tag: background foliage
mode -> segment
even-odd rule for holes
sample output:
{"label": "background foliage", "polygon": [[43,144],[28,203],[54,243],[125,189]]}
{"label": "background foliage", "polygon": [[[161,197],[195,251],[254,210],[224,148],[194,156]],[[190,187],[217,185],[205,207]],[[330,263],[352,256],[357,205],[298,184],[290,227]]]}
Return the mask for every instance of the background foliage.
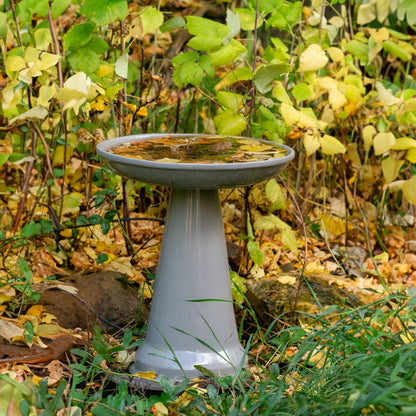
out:
{"label": "background foliage", "polygon": [[[122,135],[152,132],[193,132],[251,136],[288,144],[296,150],[296,160],[286,172],[284,184],[273,179],[266,184],[242,191],[234,201],[244,214],[239,229],[249,255],[239,274],[259,276],[264,268],[268,248],[258,242],[268,236],[277,243],[292,263],[305,266],[309,257],[305,242],[328,238],[339,246],[342,263],[350,246],[364,246],[372,260],[367,264],[385,285],[392,273],[387,262],[396,256],[388,243],[391,226],[407,240],[414,240],[414,205],[416,201],[416,56],[415,39],[416,9],[413,0],[329,1],[256,0],[211,2],[205,1],[49,0],[1,0],[0,23],[0,201],[0,312],[20,330],[19,335],[26,343],[40,342],[42,321],[17,320],[38,298],[31,284],[53,276],[36,267],[36,253],[53,268],[80,269],[99,265],[117,268],[148,289],[140,268],[135,268],[139,258],[130,220],[134,212],[162,218],[166,202],[166,191],[116,177],[96,159],[96,142]],[[223,389],[248,393],[241,397],[240,412],[264,411],[285,401],[291,413],[290,397],[295,397],[294,408],[303,409],[301,401],[320,395],[297,381],[318,377],[316,387],[329,378],[326,364],[313,374],[304,359],[307,348],[287,365],[294,372],[279,379],[276,365],[264,386],[248,391],[235,380],[224,382]],[[342,400],[338,389],[351,388],[348,402],[341,403],[352,415],[371,404],[370,411],[405,414],[396,401],[380,411],[380,402],[370,404],[378,386],[368,384],[365,395],[353,383],[347,387],[333,384],[335,401]],[[229,397],[207,389],[205,397],[193,392],[195,412],[209,412],[211,407],[230,413]],[[122,409],[129,406],[146,409],[159,402],[126,401],[127,387],[122,385],[116,396],[109,396],[101,406]],[[44,386],[38,404],[52,413],[61,406],[60,398],[51,401]],[[365,349],[343,358],[343,367],[361,366]],[[406,342],[396,337],[398,343],[373,357],[394,366],[386,351]],[[234,273],[237,300],[243,301],[244,280]],[[165,384],[166,403],[183,392]],[[82,361],[80,374],[91,376],[91,367],[86,366],[87,356],[79,352]],[[284,332],[271,343],[281,349]],[[265,393],[274,388],[280,392],[273,400]],[[303,333],[299,340],[309,346],[312,339]],[[91,243],[91,226],[101,243]],[[30,405],[29,394],[23,386],[20,393]],[[324,345],[334,342],[328,328]],[[401,299],[395,301],[399,311],[404,310]],[[252,395],[262,403],[249,405]],[[101,356],[110,361],[112,356],[103,350]],[[281,358],[292,344],[285,342]],[[392,374],[401,374],[401,368],[395,367]],[[399,388],[414,388],[404,382]],[[343,414],[327,408],[328,414]],[[164,414],[162,407],[153,414]],[[110,230],[116,238],[108,240]],[[84,408],[91,409],[93,399]]]}

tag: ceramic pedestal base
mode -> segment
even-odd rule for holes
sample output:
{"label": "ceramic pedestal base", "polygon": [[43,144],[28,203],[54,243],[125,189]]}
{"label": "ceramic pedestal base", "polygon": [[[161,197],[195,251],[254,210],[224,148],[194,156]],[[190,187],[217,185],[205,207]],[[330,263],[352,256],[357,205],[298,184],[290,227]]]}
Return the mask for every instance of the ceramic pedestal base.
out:
{"label": "ceramic pedestal base", "polygon": [[194,365],[201,366],[218,375],[234,374],[244,359],[244,350],[239,342],[231,294],[228,260],[218,190],[193,190],[173,188],[169,206],[157,271],[150,315],[144,343],[136,352],[135,361],[130,368],[131,373],[154,371],[159,375],[163,374],[173,381],[186,377],[191,379],[201,375]]}

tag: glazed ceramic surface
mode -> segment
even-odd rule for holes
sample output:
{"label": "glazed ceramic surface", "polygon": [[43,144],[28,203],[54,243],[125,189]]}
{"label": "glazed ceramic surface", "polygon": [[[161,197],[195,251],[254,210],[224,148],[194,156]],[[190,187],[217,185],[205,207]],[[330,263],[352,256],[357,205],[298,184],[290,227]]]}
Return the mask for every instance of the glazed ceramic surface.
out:
{"label": "glazed ceramic surface", "polygon": [[[213,189],[239,187],[260,182],[277,174],[284,169],[287,164],[294,156],[294,151],[287,146],[263,140],[258,141],[272,145],[279,149],[283,149],[286,153],[284,156],[267,160],[238,163],[226,163],[222,164],[216,163],[207,164],[191,163],[173,163],[143,160],[117,155],[110,152],[112,148],[139,140],[143,140],[166,137],[166,134],[148,134],[144,135],[135,135],[112,139],[97,144],[97,153],[103,158],[113,171],[120,175],[146,183],[171,187],[193,189]],[[171,138],[196,137],[204,137],[204,135],[180,134],[169,134]]]}

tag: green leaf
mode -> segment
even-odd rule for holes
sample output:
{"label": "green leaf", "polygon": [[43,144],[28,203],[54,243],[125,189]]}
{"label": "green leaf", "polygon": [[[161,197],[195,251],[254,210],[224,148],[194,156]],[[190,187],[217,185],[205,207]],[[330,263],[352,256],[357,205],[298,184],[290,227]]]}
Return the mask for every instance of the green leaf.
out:
{"label": "green leaf", "polygon": [[223,38],[228,35],[230,29],[226,25],[217,22],[213,20],[200,17],[196,16],[186,16],[186,25],[187,29],[190,34],[195,36],[216,37]]}
{"label": "green leaf", "polygon": [[240,135],[246,128],[246,120],[232,109],[228,109],[217,115],[214,119],[214,123],[217,130],[219,134],[226,135]]}
{"label": "green leaf", "polygon": [[296,85],[295,86],[291,91],[298,104],[303,101],[313,96],[313,93],[309,87],[308,84],[304,83],[300,83]]}
{"label": "green leaf", "polygon": [[265,187],[265,194],[266,198],[270,200],[271,204],[269,207],[269,211],[273,211],[281,209],[285,207],[286,203],[286,198],[284,193],[282,189],[274,178],[269,180]]}
{"label": "green leaf", "polygon": [[277,12],[273,13],[271,17],[267,20],[266,27],[267,28],[271,27],[276,28],[281,30],[285,29],[288,23],[287,19],[285,17],[280,11],[275,11]]}
{"label": "green leaf", "polygon": [[358,60],[359,58],[362,63],[367,63],[369,50],[368,45],[360,41],[354,39],[349,42],[345,45],[346,50],[356,57]]}
{"label": "green leaf", "polygon": [[187,84],[198,85],[202,81],[204,74],[203,69],[191,60],[186,60],[188,61],[183,62],[178,69],[178,73],[180,80],[185,87]]}
{"label": "green leaf", "polygon": [[21,272],[23,276],[26,280],[29,283],[32,277],[32,273],[27,262],[22,258],[18,258],[17,262],[19,266]]}
{"label": "green leaf", "polygon": [[412,55],[402,47],[395,42],[391,41],[384,41],[382,44],[384,50],[389,53],[405,62],[410,60],[412,59]]}
{"label": "green leaf", "polygon": [[406,15],[407,23],[412,26],[416,26],[416,2],[413,0],[402,0],[402,1],[399,5],[397,11],[397,15],[400,20],[404,20],[404,16]]}
{"label": "green leaf", "polygon": [[142,36],[148,33],[154,33],[163,23],[164,18],[162,13],[156,7],[148,6],[143,9],[139,16],[142,24]]}
{"label": "green leaf", "polygon": [[247,288],[245,283],[245,279],[239,276],[236,272],[232,271],[230,271],[231,288],[232,296],[235,301],[239,303],[243,303],[244,302],[244,298],[241,292],[246,294]]}
{"label": "green leaf", "polygon": [[[255,10],[251,10],[246,8],[237,8],[233,10],[239,15],[239,16],[241,28],[246,31],[254,31],[255,27],[255,25],[256,15]],[[261,17],[258,17],[257,22],[258,26],[256,27],[260,28],[262,24],[262,20]]]}
{"label": "green leaf", "polygon": [[282,82],[278,81],[274,84],[273,96],[279,101],[283,103],[285,103],[289,105],[292,105],[292,101],[286,91],[285,87],[284,87]]}
{"label": "green leaf", "polygon": [[261,93],[265,93],[271,90],[273,85],[273,82],[278,80],[283,74],[289,71],[290,67],[289,65],[284,63],[278,64],[270,64],[262,65],[255,71],[254,78],[254,82],[257,88]]}
{"label": "green leaf", "polygon": [[182,53],[176,56],[172,59],[172,63],[175,65],[179,65],[184,62],[188,60],[192,60],[194,63],[198,59],[199,55],[197,52],[184,52],[186,53]]}
{"label": "green leaf", "polygon": [[165,33],[175,29],[181,29],[185,27],[186,23],[185,19],[179,16],[176,16],[169,19],[160,26],[159,29],[162,33]]}
{"label": "green leaf", "polygon": [[251,240],[250,239],[247,243],[247,249],[249,253],[250,257],[256,265],[260,267],[263,262],[264,258],[264,254],[262,250],[259,249],[259,245],[258,242]]}
{"label": "green leaf", "polygon": [[0,156],[0,166],[4,164],[9,158],[10,154],[5,153],[1,153]]}
{"label": "green leaf", "polygon": [[67,50],[72,49],[78,48],[88,43],[92,37],[94,28],[91,23],[87,22],[88,23],[83,23],[73,26],[63,37],[64,46]]}
{"label": "green leaf", "polygon": [[283,248],[287,248],[291,251],[296,255],[298,255],[298,249],[296,236],[295,232],[291,229],[283,229],[281,232],[281,241],[283,245]]}
{"label": "green leaf", "polygon": [[24,326],[25,330],[25,337],[28,344],[31,344],[34,336],[34,330],[31,321],[26,321],[23,326]]}
{"label": "green leaf", "polygon": [[7,19],[7,14],[2,12],[0,12],[0,38],[6,36],[8,28]]}
{"label": "green leaf", "polygon": [[236,111],[241,107],[244,97],[240,94],[222,91],[220,91],[217,95],[217,99],[220,104],[224,107],[228,109],[232,109]]}
{"label": "green leaf", "polygon": [[[283,4],[283,0],[258,0],[258,9],[260,14],[265,14],[272,13],[281,8]],[[257,0],[250,0],[249,2],[251,6],[255,11],[256,8],[256,4]]]}
{"label": "green leaf", "polygon": [[108,262],[108,255],[105,253],[100,253],[96,259],[96,263],[98,264],[102,264],[106,262],[107,260]]}
{"label": "green leaf", "polygon": [[101,224],[100,223],[102,233],[105,235],[110,231],[111,227],[111,223],[108,221],[102,221]]}
{"label": "green leaf", "polygon": [[103,218],[99,215],[98,214],[94,214],[90,216],[88,220],[88,223],[94,225],[101,224],[103,222]]}
{"label": "green leaf", "polygon": [[208,75],[213,77],[215,73],[214,70],[214,68],[211,63],[211,59],[209,55],[201,55],[199,59],[198,64]]}
{"label": "green leaf", "polygon": [[87,47],[94,51],[96,54],[101,55],[108,51],[110,47],[109,46],[107,42],[102,38],[94,35],[85,47]]}
{"label": "green leaf", "polygon": [[226,74],[226,75],[220,83],[224,83],[224,86],[229,86],[237,82],[250,80],[254,77],[253,76],[252,70],[248,67],[244,66],[245,67],[239,67],[232,70]]}
{"label": "green leaf", "polygon": [[191,38],[187,45],[192,48],[197,50],[204,51],[211,51],[217,49],[222,46],[223,42],[224,41],[220,38],[214,37],[198,36],[194,36],[196,37]]}
{"label": "green leaf", "polygon": [[38,223],[31,222],[25,225],[24,225],[21,231],[22,236],[26,237],[30,237],[34,235],[40,235],[41,233],[41,225],[42,224]]}
{"label": "green leaf", "polygon": [[92,73],[99,69],[100,65],[100,60],[98,55],[92,50],[86,46],[87,47],[82,47],[75,50],[67,57],[68,62],[75,71],[84,72],[88,74]]}
{"label": "green leaf", "polygon": [[239,42],[232,38],[230,44],[222,46],[219,50],[214,52],[210,54],[211,60],[212,65],[216,66],[221,65],[226,65],[232,63],[236,58],[242,54],[247,52],[246,48]]}
{"label": "green leaf", "polygon": [[128,13],[127,0],[86,0],[85,4],[81,7],[80,12],[88,17],[99,26],[104,26],[114,22],[118,20],[123,20],[127,17]]}

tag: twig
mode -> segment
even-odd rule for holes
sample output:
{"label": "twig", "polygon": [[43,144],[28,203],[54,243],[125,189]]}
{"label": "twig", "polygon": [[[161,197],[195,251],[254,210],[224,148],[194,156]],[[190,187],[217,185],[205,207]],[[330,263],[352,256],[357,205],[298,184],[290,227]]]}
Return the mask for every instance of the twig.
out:
{"label": "twig", "polygon": [[[254,33],[253,57],[252,73],[254,74],[257,64],[257,42],[258,28],[259,6],[259,0],[256,0],[255,20]],[[254,80],[254,76],[253,79],[250,92],[251,96],[251,100],[249,114],[249,119],[247,125],[247,134],[251,137],[251,127],[253,114],[253,110],[255,106],[256,90]]]}
{"label": "twig", "polygon": [[[64,141],[63,164],[63,176],[60,189],[60,203],[58,215],[60,219],[63,211],[64,192],[66,180],[65,179],[65,174],[67,162],[68,152],[68,143],[67,122],[67,118],[66,111],[62,110],[62,120],[64,135]],[[52,13],[52,1],[48,1],[48,19],[49,27],[52,39],[53,50],[56,55],[60,56],[60,50],[59,45],[53,24]],[[61,61],[59,58],[56,65],[57,69],[59,84],[60,88],[64,87],[62,68]]]}
{"label": "twig", "polygon": [[11,0],[11,5],[13,17],[15,22],[17,35],[18,41],[18,43],[20,47],[23,45],[21,36],[20,32],[20,28],[17,17],[15,9],[14,0]]}
{"label": "twig", "polygon": [[36,151],[37,133],[32,130],[31,159],[28,164],[25,174],[22,186],[21,193],[21,197],[19,203],[18,209],[15,216],[13,224],[12,229],[13,234],[17,232],[23,210],[27,200],[27,196],[28,192],[30,179],[35,162],[36,158]]}
{"label": "twig", "polygon": [[31,123],[34,129],[35,129],[41,140],[45,150],[45,156],[48,169],[51,176],[54,177],[54,173],[51,162],[51,157],[48,146],[45,140],[44,136],[39,128],[39,126],[33,121],[31,121]]}

